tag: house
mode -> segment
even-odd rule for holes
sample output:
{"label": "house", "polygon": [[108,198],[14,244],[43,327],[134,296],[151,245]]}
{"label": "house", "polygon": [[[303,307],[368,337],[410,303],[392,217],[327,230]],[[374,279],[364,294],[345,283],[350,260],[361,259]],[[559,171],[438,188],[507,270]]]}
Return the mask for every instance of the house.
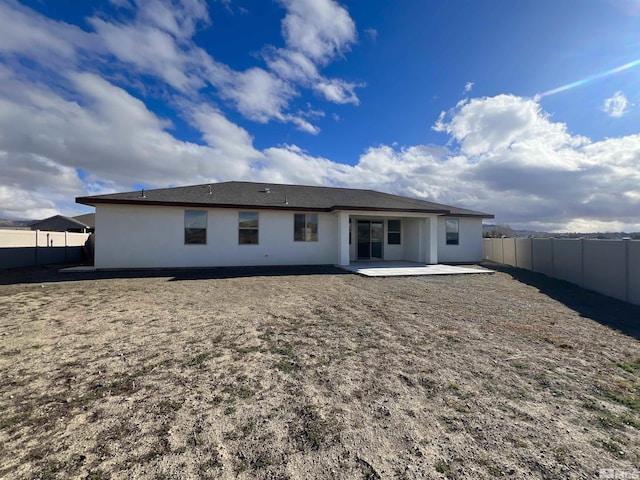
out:
{"label": "house", "polygon": [[95,268],[140,268],[330,264],[347,265],[355,261],[410,261],[430,264],[478,262],[482,261],[482,218],[494,218],[489,214],[370,190],[245,182],[220,183],[81,197],[76,202],[96,207]]}
{"label": "house", "polygon": [[93,217],[95,215],[90,213],[73,217],[69,217],[61,215],[57,215],[41,220],[33,222],[28,226],[32,230],[40,230],[58,232],[63,232],[88,233],[93,232],[94,228]]}
{"label": "house", "polygon": [[88,213],[86,214],[77,215],[71,218],[85,225],[89,233],[95,232],[95,213]]}

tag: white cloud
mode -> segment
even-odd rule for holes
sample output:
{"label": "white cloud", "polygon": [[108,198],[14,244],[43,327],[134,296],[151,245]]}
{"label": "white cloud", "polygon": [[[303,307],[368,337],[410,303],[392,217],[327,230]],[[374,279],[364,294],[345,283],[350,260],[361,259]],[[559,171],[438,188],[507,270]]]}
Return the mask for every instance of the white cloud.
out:
{"label": "white cloud", "polygon": [[309,133],[313,135],[316,135],[320,133],[320,129],[303,118],[299,116],[287,115],[285,119],[295,124],[299,130]]}
{"label": "white cloud", "polygon": [[374,42],[375,42],[377,38],[378,32],[376,29],[372,28],[368,28],[364,30],[365,34]]}
{"label": "white cloud", "polygon": [[466,93],[470,93],[473,88],[475,84],[472,82],[468,82],[465,84],[464,91]]}
{"label": "white cloud", "polygon": [[464,154],[473,156],[492,151],[513,148],[525,148],[533,143],[548,145],[557,148],[565,145],[578,146],[584,142],[584,138],[571,136],[568,132],[564,124],[551,122],[547,115],[542,112],[539,104],[532,100],[527,100],[511,95],[500,95],[490,98],[479,98],[461,101],[451,112],[443,112],[434,126],[434,130],[447,133],[461,145],[461,150]]}
{"label": "white cloud", "polygon": [[287,48],[277,49],[272,47],[264,49],[263,56],[270,70],[284,80],[291,82],[296,82],[305,87],[312,88],[325,99],[333,103],[358,105],[359,101],[355,89],[365,87],[363,82],[350,82],[340,79],[329,79],[321,75],[318,69],[350,49],[357,39],[355,25],[345,8],[332,0],[279,0],[288,11],[282,22],[282,28]]}
{"label": "white cloud", "polygon": [[610,116],[616,118],[622,117],[628,110],[628,101],[624,94],[620,91],[617,91],[612,97],[605,99],[602,110]]}
{"label": "white cloud", "polygon": [[206,52],[187,41],[180,45],[170,30],[179,28],[176,20],[166,19],[163,28],[140,21],[132,23],[113,23],[93,16],[89,21],[102,41],[105,49],[119,61],[131,66],[139,73],[150,74],[158,77],[177,90],[182,91],[197,91],[205,86],[207,76],[216,71],[216,65]]}
{"label": "white cloud", "polygon": [[270,70],[276,74],[281,78],[293,82],[298,82],[306,84],[312,80],[320,77],[318,70],[313,61],[300,52],[286,49],[276,49],[271,47],[264,50],[264,58]]}
{"label": "white cloud", "polygon": [[132,8],[132,5],[130,0],[109,0],[110,3],[117,7],[122,8]]}
{"label": "white cloud", "polygon": [[[460,104],[440,118],[437,128],[451,137],[450,147],[381,145],[367,149],[354,167],[313,155],[292,144],[256,150],[249,132],[227,119],[220,110],[194,102],[183,105],[188,121],[201,133],[204,145],[181,141],[170,133],[171,124],[150,111],[142,101],[94,74],[67,73],[71,98],[66,98],[48,88],[4,73],[0,78],[0,167],[3,172],[1,217],[42,217],[57,212],[76,213],[71,201],[76,195],[134,188],[132,183],[142,182],[150,187],[228,180],[257,180],[371,188],[495,213],[500,221],[517,226],[534,226],[543,229],[595,230],[608,226],[629,230],[640,230],[640,134],[596,142],[569,134],[565,125],[553,121],[531,100],[510,96],[476,99]],[[296,118],[313,117],[321,113],[312,111],[300,112]],[[89,175],[84,185],[77,173],[80,168]]]}
{"label": "white cloud", "polygon": [[53,161],[35,154],[18,152],[6,152],[0,151],[0,169],[3,173],[3,185],[0,185],[0,218],[38,219],[44,218],[57,214],[61,206],[69,206],[73,201],[74,194],[83,191],[83,185],[76,173],[75,169],[57,164]]}
{"label": "white cloud", "polygon": [[208,25],[210,21],[207,4],[202,0],[136,0],[138,7],[138,14],[141,19],[169,33],[176,38],[183,39],[190,39],[194,34],[199,24]]}
{"label": "white cloud", "polygon": [[333,0],[280,0],[281,4],[287,9],[287,14],[282,22],[282,29],[285,42],[290,49],[300,52],[318,64],[325,64],[335,57],[347,51],[356,40],[355,24],[346,9]]}
{"label": "white cloud", "polygon": [[[133,2],[115,1],[115,5],[128,13],[115,19],[98,13],[87,19],[94,32],[87,32],[76,26],[54,21],[18,3],[0,4],[0,21],[5,27],[0,32],[0,55],[26,56],[50,71],[49,82],[60,71],[71,68],[99,71],[101,67],[108,66],[110,76],[135,89],[145,89],[135,76],[145,75],[157,78],[167,85],[155,85],[156,94],[167,96],[166,87],[194,99],[209,85],[214,86],[220,98],[247,118],[263,123],[274,120],[293,123],[298,129],[315,134],[320,131],[317,126],[289,111],[293,99],[300,95],[299,88],[313,89],[330,102],[358,104],[355,88],[363,86],[338,79],[326,79],[318,72],[318,65],[323,66],[349,49],[355,38],[355,27],[347,11],[332,0],[292,2],[282,1],[287,11],[281,25],[288,48],[280,49],[266,46],[264,56],[268,70],[255,66],[242,71],[237,71],[214,59],[193,41],[195,33],[211,24],[206,2],[202,0],[137,0]],[[17,69],[26,67],[16,62]]]}
{"label": "white cloud", "polygon": [[[43,206],[51,205],[52,200],[60,210],[70,210],[74,196],[85,193],[85,187],[78,174],[78,168],[88,173],[88,182],[116,190],[129,189],[134,182],[140,181],[151,186],[161,186],[173,183],[188,183],[198,179],[215,177],[217,163],[226,157],[221,152],[210,147],[177,140],[165,130],[170,124],[151,113],[141,101],[94,74],[68,74],[69,87],[73,89],[73,99],[67,99],[45,87],[14,78],[7,78],[0,82],[0,155],[2,159],[3,186],[14,192],[17,198],[40,198]],[[25,210],[23,215],[10,214],[11,204],[4,203],[0,215],[25,216],[31,215],[32,210]]]}
{"label": "white cloud", "polygon": [[[478,99],[459,105],[440,120],[439,130],[450,133],[452,144],[449,148],[421,145],[404,147],[385,145],[368,148],[355,166],[344,165],[327,159],[313,157],[294,146],[266,149],[260,178],[282,181],[370,188],[495,213],[500,221],[519,227],[530,227],[546,230],[592,231],[601,230],[640,230],[640,134],[595,142],[583,137],[571,135],[564,124],[553,122],[532,100],[511,96]],[[477,140],[484,135],[488,141]]]}
{"label": "white cloud", "polygon": [[[360,104],[354,89],[364,87],[364,83],[326,78],[319,73],[318,68],[324,66],[350,49],[357,39],[355,24],[344,7],[332,0],[279,0],[288,11],[282,22],[282,29],[286,44],[285,49],[266,48],[262,55],[270,70],[284,80],[297,83],[307,88],[312,88],[326,100],[338,104]],[[302,123],[297,119],[295,123]]]}
{"label": "white cloud", "polygon": [[192,118],[194,123],[203,134],[203,138],[211,148],[215,150],[218,154],[212,157],[212,161],[217,161],[216,169],[221,170],[215,173],[217,178],[233,178],[246,177],[252,163],[263,159],[263,154],[253,147],[253,139],[247,131],[230,121],[219,111],[206,106],[193,106]]}
{"label": "white cloud", "polygon": [[274,118],[281,120],[285,119],[283,112],[291,98],[297,95],[296,91],[287,83],[263,69],[253,68],[242,72],[228,70],[227,77],[224,82],[219,82],[222,97],[232,101],[238,111],[248,118],[265,124],[269,119]]}
{"label": "white cloud", "polygon": [[88,33],[77,27],[66,23],[52,20],[38,14],[29,8],[13,2],[0,4],[0,54],[17,54],[28,55],[52,67],[63,63],[67,65],[71,62],[77,62],[78,50],[83,49],[100,50],[98,39],[95,35]]}
{"label": "white cloud", "polygon": [[323,79],[314,84],[314,89],[328,100],[338,104],[350,104],[359,105],[360,101],[355,92],[355,88],[362,87],[364,84],[351,83],[338,79]]}

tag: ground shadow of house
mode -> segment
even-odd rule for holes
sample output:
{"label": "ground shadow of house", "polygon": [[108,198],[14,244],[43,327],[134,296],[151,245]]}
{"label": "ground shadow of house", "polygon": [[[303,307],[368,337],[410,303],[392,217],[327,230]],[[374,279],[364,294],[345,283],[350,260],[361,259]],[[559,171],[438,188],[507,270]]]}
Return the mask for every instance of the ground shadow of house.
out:
{"label": "ground shadow of house", "polygon": [[536,288],[542,293],[560,302],[578,313],[583,317],[591,319],[601,324],[619,331],[640,340],[640,306],[634,305],[584,289],[576,285],[541,274],[522,269],[492,263],[484,266],[507,274],[516,280]]}

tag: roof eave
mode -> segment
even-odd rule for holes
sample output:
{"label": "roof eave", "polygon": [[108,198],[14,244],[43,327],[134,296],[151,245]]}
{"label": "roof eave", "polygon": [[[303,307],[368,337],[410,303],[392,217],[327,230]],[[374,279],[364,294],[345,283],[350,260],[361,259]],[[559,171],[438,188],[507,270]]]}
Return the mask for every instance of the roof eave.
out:
{"label": "roof eave", "polygon": [[494,219],[496,215],[479,212],[480,213],[474,214],[469,213],[461,214],[455,214],[453,213],[449,215],[451,216],[469,218],[477,218],[490,219]]}
{"label": "roof eave", "polygon": [[456,214],[446,209],[397,208],[391,207],[381,207],[346,205],[335,205],[331,207],[318,207],[292,206],[285,204],[278,204],[268,205],[220,203],[192,202],[166,201],[162,201],[143,199],[122,199],[91,197],[78,197],[74,200],[78,203],[95,207],[99,204],[128,205],[145,206],[168,206],[194,208],[222,208],[245,209],[257,209],[291,211],[298,211],[303,210],[307,211],[332,212],[344,210],[351,211],[364,211],[371,212],[375,211],[388,212],[402,212],[457,216],[455,217],[485,218],[490,219],[495,218],[494,215],[482,213],[475,214],[467,213]]}
{"label": "roof eave", "polygon": [[427,213],[434,214],[439,214],[446,215],[450,213],[450,210],[438,209],[431,209],[409,208],[380,207],[362,206],[349,206],[337,205],[330,208],[329,211],[339,211],[343,210],[352,211],[372,211],[395,212]]}
{"label": "roof eave", "polygon": [[86,197],[77,197],[76,203],[92,206],[99,204],[130,205],[145,206],[169,206],[195,208],[220,208],[247,209],[284,210],[294,210],[301,211],[299,210],[326,212],[331,210],[327,208],[314,208],[297,206],[293,206],[286,204],[259,205],[251,204],[237,204],[217,203],[195,202],[163,201],[132,199],[110,199]]}

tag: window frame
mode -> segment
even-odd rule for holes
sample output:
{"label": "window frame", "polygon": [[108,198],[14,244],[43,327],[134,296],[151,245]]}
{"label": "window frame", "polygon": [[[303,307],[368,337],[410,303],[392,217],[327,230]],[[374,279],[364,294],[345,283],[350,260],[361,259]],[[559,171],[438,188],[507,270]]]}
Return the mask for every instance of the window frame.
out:
{"label": "window frame", "polygon": [[[293,238],[294,242],[319,242],[319,217],[317,213],[294,213],[294,220],[293,225],[294,229],[293,234],[294,234]],[[303,216],[303,226],[302,235],[298,235],[297,225],[299,225],[298,218]],[[315,238],[314,238],[313,226],[311,227],[311,231],[308,231],[309,227],[310,220],[308,219],[315,217]]]}
{"label": "window frame", "polygon": [[[258,211],[239,211],[238,214],[238,245],[259,245],[259,216],[260,216]],[[242,215],[255,215],[256,226],[242,226]],[[246,241],[246,238],[243,239],[243,232],[255,231],[255,241]],[[253,219],[246,219],[243,221],[253,221]]]}
{"label": "window frame", "polygon": [[[387,245],[402,245],[402,219],[387,219]],[[398,228],[392,230],[390,226],[391,222],[397,222]],[[397,241],[391,241],[391,235],[397,235]]]}
{"label": "window frame", "polygon": [[[184,209],[184,245],[207,245],[208,216],[208,212],[204,210]],[[188,227],[187,224],[188,219],[188,215],[193,213],[204,214],[204,228],[200,227]],[[198,240],[199,234],[198,236],[198,232],[204,233],[204,237],[201,241],[192,241],[189,237],[193,238],[193,235],[197,235],[196,240]]]}
{"label": "window frame", "polygon": [[[445,218],[445,241],[446,245],[450,245],[454,246],[460,244],[460,237],[459,233],[460,229],[460,218]],[[455,228],[450,229],[450,225],[452,228],[455,224]]]}

